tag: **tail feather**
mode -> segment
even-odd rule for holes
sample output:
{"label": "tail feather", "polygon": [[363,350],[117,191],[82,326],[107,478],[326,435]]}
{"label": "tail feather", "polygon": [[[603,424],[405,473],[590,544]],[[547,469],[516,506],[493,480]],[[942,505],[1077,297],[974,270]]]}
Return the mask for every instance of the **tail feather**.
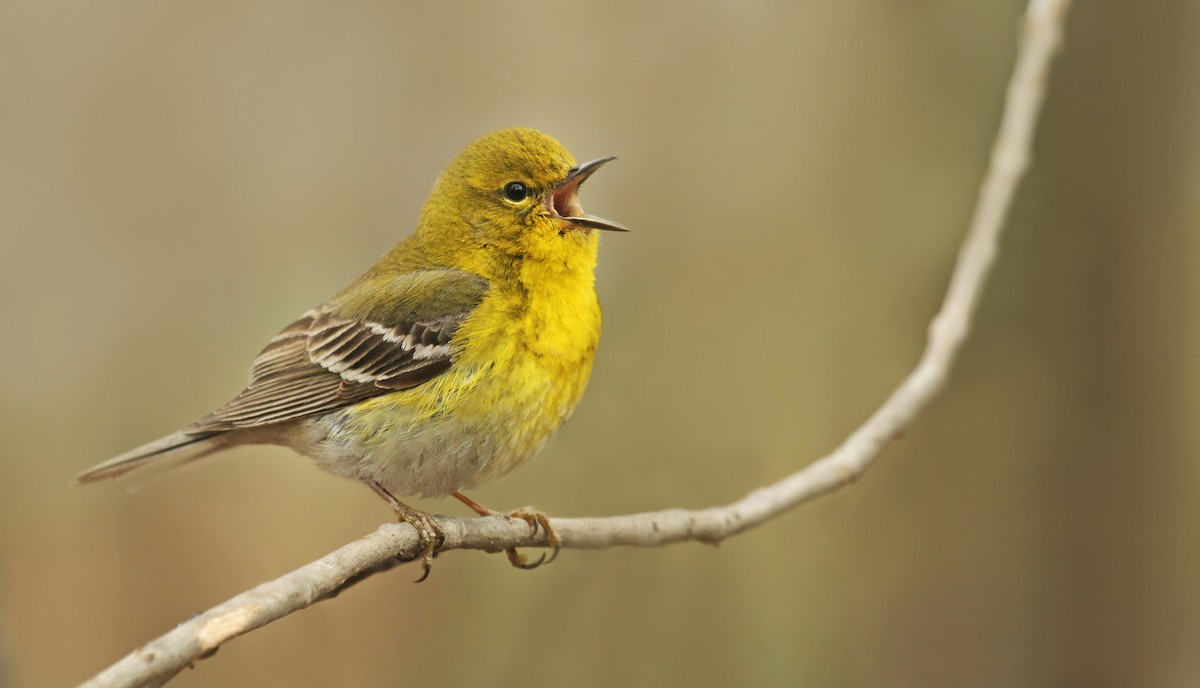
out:
{"label": "tail feather", "polygon": [[197,433],[177,432],[134,449],[99,464],[78,475],[74,479],[75,484],[83,484],[110,478],[117,478],[127,473],[175,456],[184,450],[189,449],[200,452],[191,458],[197,458],[219,448],[216,442],[212,441],[215,437],[225,434],[222,430],[217,432]]}

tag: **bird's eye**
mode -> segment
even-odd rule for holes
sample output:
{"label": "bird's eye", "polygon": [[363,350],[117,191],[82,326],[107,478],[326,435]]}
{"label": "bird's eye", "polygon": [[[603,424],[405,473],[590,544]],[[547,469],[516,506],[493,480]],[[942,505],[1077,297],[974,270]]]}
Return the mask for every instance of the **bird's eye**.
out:
{"label": "bird's eye", "polygon": [[525,200],[529,194],[529,189],[524,183],[516,181],[507,183],[503,190],[505,197],[512,202],[519,202]]}

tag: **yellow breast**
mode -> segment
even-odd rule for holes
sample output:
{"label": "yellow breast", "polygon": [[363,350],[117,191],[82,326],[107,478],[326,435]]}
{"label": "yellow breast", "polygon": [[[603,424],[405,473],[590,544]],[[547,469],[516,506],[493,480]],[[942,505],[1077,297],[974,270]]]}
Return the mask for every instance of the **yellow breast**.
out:
{"label": "yellow breast", "polygon": [[459,332],[464,339],[459,360],[465,376],[479,379],[472,394],[446,411],[481,421],[509,439],[513,462],[520,463],[538,449],[570,414],[584,393],[600,335],[601,317],[590,271],[582,274],[561,272],[547,274],[542,264],[527,265],[521,289],[497,289],[488,296]]}
{"label": "yellow breast", "polygon": [[[601,330],[600,309],[589,270],[584,276],[568,273],[530,274],[518,289],[495,285],[455,335],[456,359],[449,370],[422,386],[362,402],[339,419],[333,434],[346,438],[365,438],[354,453],[376,473],[375,478],[398,494],[442,495],[499,477],[528,461],[566,420],[584,394]],[[355,427],[344,433],[346,422]]]}

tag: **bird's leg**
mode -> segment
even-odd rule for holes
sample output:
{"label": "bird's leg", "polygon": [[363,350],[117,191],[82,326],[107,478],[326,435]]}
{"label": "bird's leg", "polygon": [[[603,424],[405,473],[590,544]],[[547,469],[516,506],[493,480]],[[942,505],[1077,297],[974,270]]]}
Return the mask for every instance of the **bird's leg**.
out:
{"label": "bird's leg", "polygon": [[544,552],[538,560],[531,563],[514,548],[509,548],[504,551],[513,567],[529,570],[551,562],[557,557],[561,547],[561,542],[556,532],[551,526],[548,518],[545,514],[530,507],[522,507],[506,514],[498,513],[482,505],[461,493],[456,491],[451,495],[481,516],[501,515],[506,517],[524,520],[531,528],[535,535],[539,527],[546,533],[549,547],[552,551],[548,560]]}
{"label": "bird's leg", "polygon": [[409,506],[401,502],[380,484],[369,479],[366,483],[382,498],[388,503],[400,521],[408,523],[414,527],[418,534],[423,570],[423,574],[415,582],[422,582],[429,576],[435,551],[444,540],[444,533],[440,527],[429,514]]}

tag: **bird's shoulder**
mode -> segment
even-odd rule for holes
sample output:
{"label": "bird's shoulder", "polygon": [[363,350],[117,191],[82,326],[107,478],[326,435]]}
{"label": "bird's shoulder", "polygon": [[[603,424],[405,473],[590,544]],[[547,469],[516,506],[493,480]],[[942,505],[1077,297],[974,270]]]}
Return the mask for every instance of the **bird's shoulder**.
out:
{"label": "bird's shoulder", "polygon": [[415,322],[428,321],[471,312],[482,301],[489,289],[489,281],[479,275],[453,268],[440,268],[403,271],[371,271],[336,295],[327,305],[327,309],[341,317],[394,326]]}

